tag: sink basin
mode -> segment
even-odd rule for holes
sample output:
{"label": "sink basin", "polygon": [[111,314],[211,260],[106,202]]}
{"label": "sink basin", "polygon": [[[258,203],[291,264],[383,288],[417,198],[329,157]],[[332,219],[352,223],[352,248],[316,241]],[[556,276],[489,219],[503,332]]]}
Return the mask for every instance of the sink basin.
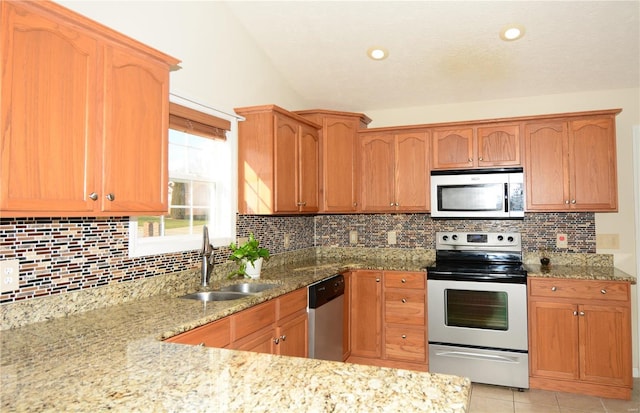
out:
{"label": "sink basin", "polygon": [[223,291],[211,291],[209,292],[198,292],[190,294],[181,297],[179,298],[196,300],[208,302],[213,301],[227,301],[240,299],[246,297],[251,296],[251,294],[239,292]]}
{"label": "sink basin", "polygon": [[276,287],[278,286],[278,284],[256,283],[242,283],[238,284],[234,284],[219,288],[221,292],[232,292],[250,294],[262,292]]}

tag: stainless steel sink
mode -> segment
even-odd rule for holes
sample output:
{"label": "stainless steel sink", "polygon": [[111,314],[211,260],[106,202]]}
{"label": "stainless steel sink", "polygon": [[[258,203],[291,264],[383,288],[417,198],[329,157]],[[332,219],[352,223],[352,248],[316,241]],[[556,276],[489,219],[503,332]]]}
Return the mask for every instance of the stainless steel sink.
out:
{"label": "stainless steel sink", "polygon": [[251,296],[253,294],[239,292],[223,291],[210,291],[208,292],[198,292],[190,294],[181,297],[179,298],[187,299],[203,301],[207,302],[216,301],[227,301],[240,299]]}
{"label": "stainless steel sink", "polygon": [[249,294],[259,293],[273,288],[278,287],[278,284],[258,283],[242,283],[238,284],[235,284],[222,287],[220,289],[221,292],[235,292]]}

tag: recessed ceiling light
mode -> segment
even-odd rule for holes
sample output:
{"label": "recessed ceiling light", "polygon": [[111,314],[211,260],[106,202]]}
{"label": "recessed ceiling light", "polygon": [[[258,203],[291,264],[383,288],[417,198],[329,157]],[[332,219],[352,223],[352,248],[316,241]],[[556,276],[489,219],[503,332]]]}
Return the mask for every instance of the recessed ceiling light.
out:
{"label": "recessed ceiling light", "polygon": [[502,29],[500,33],[501,38],[506,41],[511,41],[516,40],[520,38],[524,35],[524,27],[517,25],[509,25]]}
{"label": "recessed ceiling light", "polygon": [[372,47],[367,50],[367,54],[371,59],[376,60],[381,60],[385,59],[388,55],[388,53],[386,49],[378,47]]}

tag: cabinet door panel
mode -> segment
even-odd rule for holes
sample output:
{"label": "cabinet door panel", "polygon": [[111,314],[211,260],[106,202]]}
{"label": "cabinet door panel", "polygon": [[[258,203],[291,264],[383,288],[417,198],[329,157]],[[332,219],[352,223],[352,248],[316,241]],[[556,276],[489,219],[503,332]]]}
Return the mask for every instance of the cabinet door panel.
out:
{"label": "cabinet door panel", "polygon": [[298,148],[299,125],[295,122],[277,114],[276,113],[275,118],[275,203],[275,212],[297,212],[298,208],[297,201],[298,195],[297,191],[298,185],[296,170],[297,166],[296,164]]}
{"label": "cabinet door panel", "polygon": [[435,130],[433,133],[433,150],[432,165],[433,169],[468,168],[474,166],[473,157],[473,128],[452,130]]}
{"label": "cabinet door panel", "polygon": [[533,376],[573,380],[579,378],[578,343],[578,318],[574,313],[577,309],[576,305],[564,303],[542,302],[531,302],[529,308],[529,318],[531,324],[529,328],[530,336],[530,374]]}
{"label": "cabinet door panel", "polygon": [[319,206],[319,188],[318,184],[319,166],[319,142],[318,131],[307,125],[302,125],[300,130],[299,145],[299,158],[298,162],[299,178],[299,211],[308,212],[317,211]]}
{"label": "cabinet door panel", "polygon": [[353,356],[371,357],[376,358],[381,357],[381,327],[382,323],[381,308],[381,285],[382,273],[377,271],[358,271],[351,274],[351,347]]}
{"label": "cabinet door panel", "polygon": [[630,346],[631,340],[630,313],[629,308],[625,307],[586,305],[581,305],[579,309],[581,315],[579,319],[581,366],[581,379],[588,381],[611,385],[631,386],[631,350]]}
{"label": "cabinet door panel", "polygon": [[[23,10],[21,5],[2,1],[1,53],[2,57],[1,124],[0,154],[0,208],[6,210],[51,213],[58,211],[93,211],[95,203],[88,197],[91,192],[97,191],[95,174],[96,170],[95,160],[91,155],[95,151],[96,93],[98,82],[96,62],[98,53],[97,42],[81,31],[65,27],[64,22]],[[3,212],[5,217],[11,212]]]}
{"label": "cabinet door panel", "polygon": [[358,189],[357,181],[359,177],[356,170],[357,151],[356,153],[356,137],[359,121],[350,119],[330,119],[325,119],[325,133],[323,137],[323,198],[324,202],[323,211],[328,212],[350,212],[356,209],[356,196]]}
{"label": "cabinet door panel", "polygon": [[395,135],[396,143],[395,184],[395,200],[397,209],[403,211],[426,211],[430,209],[429,202],[430,191],[429,186],[429,174],[428,159],[429,143],[427,137],[427,133],[407,133]]}
{"label": "cabinet door panel", "polygon": [[394,139],[393,135],[387,134],[385,135],[368,135],[361,138],[361,177],[362,181],[361,193],[362,195],[362,210],[367,211],[390,211],[395,210],[394,183],[394,165],[395,161],[394,144]]}
{"label": "cabinet door panel", "polygon": [[239,350],[270,354],[275,354],[274,350],[275,342],[274,344],[275,330],[271,328],[266,328],[245,338],[232,343],[228,348]]}
{"label": "cabinet door panel", "polygon": [[280,341],[276,346],[277,354],[298,357],[308,357],[308,319],[306,313],[302,313],[300,316],[296,317],[289,321],[284,323],[278,328],[277,335]]}
{"label": "cabinet door panel", "polygon": [[[103,162],[104,180],[100,197],[103,211],[134,212],[147,213],[151,212],[164,213],[168,208],[168,171],[167,167],[168,145],[168,73],[165,66],[143,57],[133,56],[128,51],[115,47],[108,47],[105,59],[106,72],[105,85],[104,153]],[[114,201],[107,200],[107,194],[114,194]]]}
{"label": "cabinet door panel", "polygon": [[567,147],[567,128],[565,122],[557,122],[553,123],[534,123],[525,125],[525,154],[526,196],[527,210],[552,211],[558,211],[567,210],[568,206],[565,202],[569,200],[568,168]]}
{"label": "cabinet door panel", "polygon": [[569,123],[570,164],[573,172],[570,181],[571,204],[575,200],[576,209],[592,211],[603,210],[617,210],[617,186],[616,169],[615,128],[613,118],[575,121]]}
{"label": "cabinet door panel", "polygon": [[492,127],[479,127],[477,130],[477,138],[478,166],[482,167],[495,166],[516,166],[521,165],[521,148],[520,125],[516,124],[514,125],[503,125]]}

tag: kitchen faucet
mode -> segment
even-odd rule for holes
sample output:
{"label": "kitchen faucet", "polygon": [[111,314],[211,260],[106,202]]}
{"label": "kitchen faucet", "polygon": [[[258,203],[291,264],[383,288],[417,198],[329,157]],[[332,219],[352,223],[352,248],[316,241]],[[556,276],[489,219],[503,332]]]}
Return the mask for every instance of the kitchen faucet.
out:
{"label": "kitchen faucet", "polygon": [[213,246],[210,244],[209,237],[208,229],[206,225],[203,228],[203,245],[201,253],[201,285],[206,288],[209,284],[209,278],[214,266]]}

